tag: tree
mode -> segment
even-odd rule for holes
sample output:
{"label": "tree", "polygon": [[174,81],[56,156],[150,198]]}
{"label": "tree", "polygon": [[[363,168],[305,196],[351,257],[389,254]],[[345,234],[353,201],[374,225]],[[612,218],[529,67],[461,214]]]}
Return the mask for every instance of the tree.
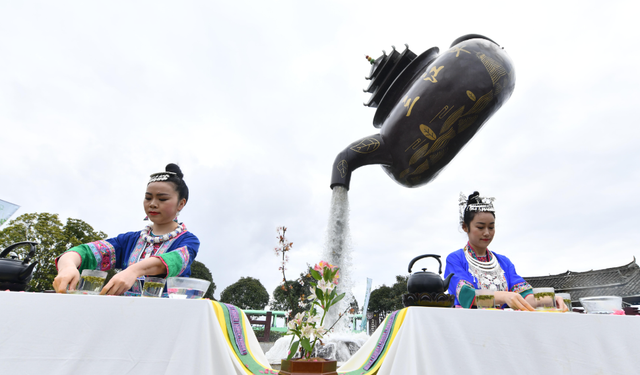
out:
{"label": "tree", "polygon": [[206,280],[211,281],[211,283],[207,291],[204,296],[204,298],[208,298],[214,300],[213,295],[216,289],[216,285],[213,281],[212,275],[209,269],[201,262],[194,260],[191,266],[191,277],[194,278]]}
{"label": "tree", "polygon": [[301,273],[299,278],[294,281],[288,281],[276,287],[273,292],[273,299],[270,305],[272,310],[286,311],[290,311],[290,317],[294,316],[298,313],[308,310],[311,306],[307,298],[311,292],[311,286],[310,281],[314,281],[313,277],[307,273]]}
{"label": "tree", "polygon": [[[311,275],[305,272],[301,273],[299,279],[292,281],[287,280],[285,272],[288,260],[288,252],[290,252],[293,246],[293,242],[290,242],[286,237],[287,228],[284,226],[277,228],[277,234],[278,246],[274,249],[276,256],[281,256],[281,263],[279,269],[283,276],[281,284],[277,286],[273,293],[273,301],[271,305],[272,309],[289,312],[289,319],[292,319],[298,313],[308,310],[311,306],[307,298],[311,292],[310,281],[315,281]],[[307,263],[307,269],[311,268]]]}
{"label": "tree", "polygon": [[407,293],[407,286],[408,276],[397,275],[396,278],[396,283],[391,287],[383,285],[371,292],[368,308],[368,311],[379,314],[383,316],[389,313],[403,308],[402,297],[403,294]]}
{"label": "tree", "polygon": [[408,276],[397,275],[396,278],[396,282],[392,287],[392,288],[396,297],[396,301],[401,305],[398,309],[404,308],[404,305],[402,305],[402,295],[408,292],[407,284],[408,282]]}
{"label": "tree", "polygon": [[[38,263],[34,271],[32,279],[29,284],[29,291],[40,291],[51,289],[53,280],[57,274],[55,259],[65,251],[74,246],[103,239],[108,236],[103,232],[97,232],[88,224],[82,220],[69,218],[64,226],[57,214],[45,213],[30,213],[24,214],[9,222],[8,226],[0,231],[0,248],[4,249],[11,244],[24,241],[35,241],[39,242],[34,256],[31,261]],[[25,259],[29,247],[22,247],[16,250],[19,259]]]}
{"label": "tree", "polygon": [[259,280],[251,277],[241,277],[237,282],[225,288],[221,294],[220,299],[221,302],[232,304],[242,309],[261,310],[269,303],[269,294]]}

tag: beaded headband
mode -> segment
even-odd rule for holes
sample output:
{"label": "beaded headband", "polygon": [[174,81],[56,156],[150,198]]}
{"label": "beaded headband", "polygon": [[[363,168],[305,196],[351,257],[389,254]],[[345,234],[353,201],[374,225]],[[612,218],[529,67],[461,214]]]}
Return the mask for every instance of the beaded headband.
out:
{"label": "beaded headband", "polygon": [[150,179],[148,183],[148,184],[154,182],[160,181],[164,181],[168,180],[168,179],[173,176],[177,176],[175,172],[159,172],[150,175]]}
{"label": "beaded headband", "polygon": [[493,205],[494,197],[481,197],[477,196],[472,199],[473,203],[467,204],[467,196],[461,192],[460,194],[459,201],[460,223],[464,223],[464,215],[465,211],[470,211],[491,212],[495,213],[495,209]]}

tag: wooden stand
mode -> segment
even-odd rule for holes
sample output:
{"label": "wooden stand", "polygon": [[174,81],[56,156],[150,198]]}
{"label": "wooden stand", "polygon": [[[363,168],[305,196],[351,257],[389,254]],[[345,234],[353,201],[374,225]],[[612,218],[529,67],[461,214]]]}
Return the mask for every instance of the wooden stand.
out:
{"label": "wooden stand", "polygon": [[303,374],[310,375],[308,374],[321,375],[338,375],[336,371],[337,367],[337,361],[322,361],[324,360],[314,361],[290,360],[283,359],[281,362],[281,369],[279,372],[280,375],[299,375]]}
{"label": "wooden stand", "polygon": [[453,306],[455,301],[455,296],[444,293],[428,293],[406,293],[402,296],[402,300],[405,307],[413,306],[436,307],[440,307],[449,308]]}

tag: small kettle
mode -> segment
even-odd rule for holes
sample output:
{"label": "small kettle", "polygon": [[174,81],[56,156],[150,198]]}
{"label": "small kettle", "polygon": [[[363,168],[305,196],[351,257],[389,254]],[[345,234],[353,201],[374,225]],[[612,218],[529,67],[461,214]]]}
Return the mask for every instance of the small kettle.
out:
{"label": "small kettle", "polygon": [[[439,255],[431,254],[426,254],[414,258],[409,264],[408,271],[411,275],[408,280],[407,287],[409,293],[444,293],[448,288],[453,272],[443,281],[440,275],[442,272],[442,266]],[[439,269],[438,274],[431,272],[427,272],[426,268],[422,268],[422,272],[418,272],[411,274],[411,269],[415,262],[425,257],[433,257],[439,262]]]}
{"label": "small kettle", "polygon": [[[22,291],[26,290],[27,285],[32,278],[33,272],[37,262],[35,262],[28,264],[30,260],[35,254],[37,242],[26,241],[13,244],[4,249],[0,254],[0,290],[8,289],[14,291]],[[5,258],[11,251],[19,247],[28,245],[30,247],[29,252],[24,260],[17,259],[14,255],[10,258]]]}

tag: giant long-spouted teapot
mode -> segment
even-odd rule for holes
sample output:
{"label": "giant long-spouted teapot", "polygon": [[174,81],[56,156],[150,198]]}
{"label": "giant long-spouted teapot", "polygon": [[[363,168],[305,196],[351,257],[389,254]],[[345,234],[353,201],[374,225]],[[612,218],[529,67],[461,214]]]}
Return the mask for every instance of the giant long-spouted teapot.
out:
{"label": "giant long-spouted teapot", "polygon": [[374,127],[380,128],[380,133],[363,138],[351,144],[335,158],[332,174],[331,188],[340,185],[349,188],[351,174],[355,169],[367,164],[381,164],[391,178],[406,187],[416,187],[428,183],[446,166],[481,127],[511,96],[515,83],[515,73],[510,59],[502,47],[488,38],[474,33],[459,38],[453,42],[450,49],[440,55],[437,47],[432,48],[417,56],[407,48],[402,53],[395,50],[375,60],[371,59],[370,86],[364,91],[373,93],[366,106],[377,107],[373,122]]}

